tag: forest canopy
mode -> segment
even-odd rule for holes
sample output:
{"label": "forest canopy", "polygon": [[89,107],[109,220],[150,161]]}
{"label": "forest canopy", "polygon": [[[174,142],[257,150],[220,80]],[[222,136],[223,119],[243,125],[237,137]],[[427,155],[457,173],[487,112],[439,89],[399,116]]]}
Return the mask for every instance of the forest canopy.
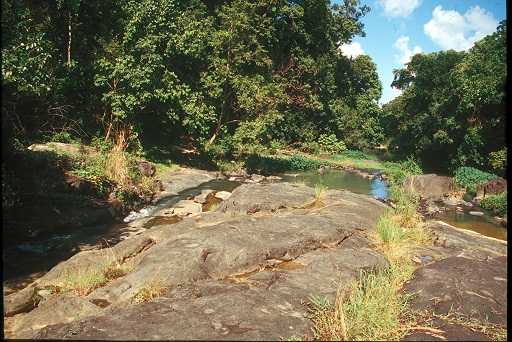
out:
{"label": "forest canopy", "polygon": [[501,22],[495,33],[481,40],[468,52],[443,51],[436,53],[415,55],[404,69],[396,70],[393,86],[403,90],[403,94],[381,108],[377,105],[383,91],[375,63],[366,55],[350,58],[343,55],[339,46],[365,34],[361,20],[371,9],[356,0],[345,0],[341,5],[322,0],[285,1],[223,0],[148,0],[140,1],[56,0],[50,1],[2,0],[2,118],[3,148],[15,148],[35,142],[77,140],[87,143],[95,139],[110,141],[121,149],[135,152],[157,145],[179,144],[220,155],[238,155],[269,146],[313,146],[323,139],[348,149],[367,151],[382,143],[425,158],[435,156],[449,163],[495,169],[506,154],[505,133],[506,21]]}

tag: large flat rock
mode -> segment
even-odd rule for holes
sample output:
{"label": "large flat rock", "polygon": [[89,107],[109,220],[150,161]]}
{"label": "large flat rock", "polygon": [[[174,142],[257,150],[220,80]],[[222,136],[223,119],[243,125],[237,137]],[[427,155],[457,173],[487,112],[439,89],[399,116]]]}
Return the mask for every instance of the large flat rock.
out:
{"label": "large flat rock", "polygon": [[[287,183],[241,185],[233,194],[213,211],[187,217],[174,224],[159,225],[126,239],[109,249],[82,252],[55,267],[29,288],[4,298],[4,308],[12,317],[4,318],[6,338],[31,338],[97,340],[244,340],[313,339],[311,323],[307,317],[309,296],[335,298],[339,284],[345,285],[357,278],[360,270],[370,270],[387,264],[385,257],[374,249],[369,237],[385,209],[385,205],[369,196],[342,191],[328,191],[318,196],[313,188]],[[436,222],[432,229],[437,238],[434,245],[417,248],[414,252],[420,257],[430,256],[433,262],[417,268],[414,279],[404,287],[404,292],[416,294],[410,303],[412,308],[441,316],[451,309],[474,318],[485,317],[496,323],[506,322],[507,298],[506,243]],[[34,291],[62,286],[63,276],[70,267],[86,267],[103,263],[106,255],[115,255],[121,262],[132,263],[133,269],[126,275],[113,281],[81,298],[65,293],[48,297],[30,312],[25,312]],[[437,319],[438,329],[444,329],[440,339],[485,339],[486,335]],[[146,284],[157,278],[167,290],[150,302],[136,303],[133,299]],[[433,336],[418,332],[405,337],[409,340],[429,339]]]}
{"label": "large flat rock", "polygon": [[[384,257],[370,248],[365,232],[372,231],[386,206],[370,197],[343,191],[330,191],[318,198],[313,188],[285,183],[269,184],[249,184],[238,187],[229,198],[214,211],[188,217],[172,225],[161,225],[125,240],[108,250],[82,252],[55,267],[31,287],[4,300],[7,309],[18,306],[36,290],[62,286],[63,276],[70,267],[88,267],[101,264],[106,255],[116,255],[120,259],[132,262],[134,266],[132,271],[83,297],[75,297],[68,293],[50,297],[32,311],[10,317],[7,321],[8,337],[24,338],[43,337],[49,338],[110,339],[163,339],[225,339],[277,339],[281,336],[310,333],[310,322],[304,317],[308,309],[303,305],[310,294],[335,296],[340,275],[347,282],[357,276],[359,270],[386,264]],[[156,276],[172,291],[148,303],[135,304],[134,296]],[[201,296],[193,300],[179,300],[190,286],[196,286]],[[153,318],[154,327],[139,320],[147,315]],[[287,262],[297,262],[301,267],[279,268]],[[105,307],[97,306],[94,302],[110,303]],[[209,296],[212,288],[221,292]],[[101,324],[107,324],[109,328],[103,329]]]}

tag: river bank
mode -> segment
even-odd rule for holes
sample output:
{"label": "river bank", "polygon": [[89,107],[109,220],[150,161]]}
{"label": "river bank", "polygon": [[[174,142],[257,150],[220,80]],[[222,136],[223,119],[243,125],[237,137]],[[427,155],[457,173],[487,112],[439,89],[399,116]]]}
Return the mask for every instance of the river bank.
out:
{"label": "river bank", "polygon": [[[242,185],[212,211],[190,215],[173,224],[163,224],[139,231],[106,249],[82,251],[56,267],[25,289],[4,298],[6,337],[11,338],[148,339],[246,339],[311,338],[311,322],[306,318],[308,307],[303,305],[311,294],[334,297],[337,291],[336,283],[340,275],[347,281],[355,278],[360,270],[386,265],[383,255],[373,250],[368,239],[385,207],[383,203],[370,196],[339,190],[326,190],[321,193],[308,186],[288,183],[256,183]],[[476,262],[493,262],[506,254],[506,243],[481,237],[450,227],[436,228],[436,244],[417,251],[418,257],[429,256],[436,263],[452,259],[456,264],[461,257],[474,261],[464,267],[466,278]],[[66,275],[78,267],[88,269],[112,259],[113,255],[122,268],[130,266],[129,272],[90,292],[79,295],[64,290],[69,279]],[[501,286],[481,288],[472,282],[460,297],[449,297],[465,305],[467,300],[483,302],[479,314],[506,311],[506,296],[503,302]],[[154,300],[137,302],[145,288],[158,284],[163,290]],[[506,279],[506,267],[485,267],[492,273],[492,277]],[[193,171],[198,180],[216,177],[216,174]],[[38,307],[27,308],[27,302],[32,303],[34,293],[39,294]],[[184,184],[177,178],[166,186],[179,186]],[[132,221],[132,228],[139,227],[146,219]],[[502,322],[502,315],[497,315],[492,321]],[[478,276],[490,278],[489,272]],[[419,303],[433,297],[420,298]],[[447,274],[446,280],[455,281]]]}

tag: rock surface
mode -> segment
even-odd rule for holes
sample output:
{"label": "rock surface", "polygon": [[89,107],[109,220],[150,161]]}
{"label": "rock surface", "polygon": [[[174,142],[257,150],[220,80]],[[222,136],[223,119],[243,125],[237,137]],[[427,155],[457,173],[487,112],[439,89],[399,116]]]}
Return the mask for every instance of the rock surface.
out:
{"label": "rock surface", "polygon": [[[185,218],[176,224],[157,226],[120,243],[108,250],[82,252],[55,267],[30,287],[5,298],[4,307],[8,317],[21,310],[35,291],[62,287],[67,270],[101,265],[107,255],[116,255],[118,260],[135,264],[132,271],[83,297],[75,297],[68,293],[60,293],[48,298],[31,312],[14,315],[6,320],[6,336],[12,338],[61,338],[70,337],[82,339],[138,339],[146,336],[150,339],[273,339],[311,334],[310,323],[306,317],[307,309],[303,304],[310,294],[335,296],[340,275],[345,283],[354,278],[360,269],[367,269],[386,264],[385,258],[370,248],[366,233],[373,229],[385,206],[371,197],[343,191],[328,192],[319,201],[313,188],[285,183],[242,185],[221,205],[215,211]],[[156,278],[171,290],[149,303],[135,304],[133,299],[147,283]],[[154,325],[142,324],[143,330],[133,329],[135,321],[148,314]],[[105,307],[99,307],[92,301],[111,303]],[[295,269],[288,269],[292,261]],[[105,331],[101,324],[109,324]]]}
{"label": "rock surface", "polygon": [[435,174],[427,174],[423,175],[418,175],[408,176],[403,183],[405,190],[413,188],[421,197],[426,198],[431,198],[437,200],[442,200],[445,196],[449,195],[452,189],[452,178],[445,176],[439,176]]}
{"label": "rock surface", "polygon": [[490,179],[487,183],[478,185],[477,188],[477,197],[480,198],[485,198],[485,196],[494,195],[498,195],[503,193],[508,190],[507,189],[507,180],[506,180],[502,178],[492,178],[494,179]]}
{"label": "rock surface", "polygon": [[[306,304],[310,295],[335,297],[340,280],[345,284],[357,277],[359,270],[370,269],[388,264],[383,255],[375,251],[369,237],[385,208],[384,204],[368,196],[342,191],[328,191],[318,197],[313,188],[287,183],[241,185],[214,210],[187,216],[177,223],[157,225],[149,229],[141,229],[111,248],[81,252],[56,266],[41,278],[21,291],[4,297],[4,332],[6,338],[78,339],[83,340],[173,340],[271,340],[297,338],[314,339]],[[492,322],[506,322],[507,243],[439,223],[432,228],[437,237],[435,245],[416,249],[417,260],[429,260],[419,264],[415,279],[404,287],[404,292],[417,294],[410,303],[413,308],[442,315],[451,304],[461,314],[473,314],[475,305],[480,316],[493,313]],[[114,258],[117,263],[131,266],[131,271],[82,297],[58,291],[66,282],[65,276],[71,270],[99,267]],[[437,319],[440,339],[486,339],[485,335],[471,332],[468,328]],[[167,289],[151,301],[139,303],[135,300],[144,288],[155,283]],[[167,193],[180,193],[189,183],[185,174],[164,181]],[[191,171],[194,182],[215,178],[214,174]],[[422,331],[408,335],[407,340],[432,339]],[[32,305],[36,293],[46,293],[36,308]],[[135,229],[144,226],[146,219],[139,224],[135,221],[129,224]]]}

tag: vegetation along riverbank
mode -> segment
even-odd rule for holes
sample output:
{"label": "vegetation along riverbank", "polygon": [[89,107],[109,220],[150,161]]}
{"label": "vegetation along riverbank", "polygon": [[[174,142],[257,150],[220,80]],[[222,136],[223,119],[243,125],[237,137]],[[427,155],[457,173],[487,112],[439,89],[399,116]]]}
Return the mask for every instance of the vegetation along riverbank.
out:
{"label": "vegetation along riverbank", "polygon": [[[349,58],[340,52],[340,45],[365,34],[362,19],[372,8],[357,0],[331,4],[325,1],[143,1],[49,1],[45,2],[2,0],[2,189],[4,278],[32,273],[31,267],[51,248],[34,242],[69,238],[71,226],[77,240],[102,225],[111,225],[128,214],[175,194],[170,185],[191,184],[178,177],[193,169],[199,183],[218,177],[243,178],[243,182],[210,211],[186,218],[142,231],[136,219],[125,237],[87,245],[83,240],[63,249],[33,279],[3,298],[10,337],[108,339],[121,331],[129,339],[191,338],[180,321],[194,322],[195,339],[223,338],[272,339],[418,339],[435,336],[441,339],[506,339],[506,289],[506,242],[439,224],[435,216],[446,211],[483,215],[479,207],[495,214],[503,228],[507,225],[507,159],[506,130],[507,21],[501,21],[493,33],[475,42],[469,50],[414,54],[404,68],[395,70],[392,85],[402,93],[387,104],[379,105],[383,87],[374,62],[367,54]],[[389,198],[378,200],[366,195],[297,182],[261,182],[251,179],[309,170],[325,175],[332,169],[352,170],[363,176],[378,176],[389,183]],[[74,292],[70,280],[83,265],[100,265],[95,286]],[[152,331],[130,331],[117,314],[137,320],[160,310],[174,330],[158,325],[160,317],[152,316]],[[253,310],[237,313],[238,322],[224,315],[226,308],[244,307],[241,303],[251,303]],[[443,281],[454,291],[439,292],[426,280]],[[96,330],[107,312],[112,315],[107,327]],[[157,256],[163,255],[177,263],[161,265]],[[310,290],[300,286],[306,280],[313,282]],[[198,305],[193,311],[188,305],[192,298]],[[315,280],[335,279],[327,284]],[[439,280],[437,274],[451,275]]]}

